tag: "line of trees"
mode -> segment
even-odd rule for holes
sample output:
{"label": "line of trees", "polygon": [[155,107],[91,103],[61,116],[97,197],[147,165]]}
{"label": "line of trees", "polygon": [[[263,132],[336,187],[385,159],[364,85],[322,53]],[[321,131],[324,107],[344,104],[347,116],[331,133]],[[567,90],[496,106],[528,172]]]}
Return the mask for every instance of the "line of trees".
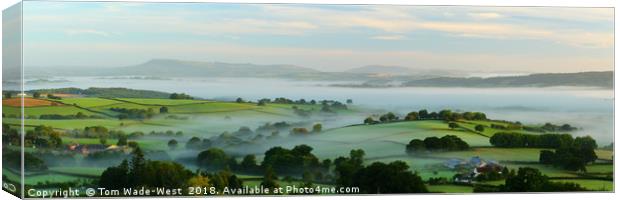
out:
{"label": "line of trees", "polygon": [[[402,118],[404,121],[427,120],[443,120],[447,121],[468,120],[487,120],[486,114],[481,112],[465,112],[461,113],[448,110],[442,110],[438,112],[430,112],[424,108],[423,110],[415,111],[410,112]],[[381,123],[398,121],[402,121],[400,117],[395,114],[391,112],[379,116],[378,121],[372,118],[373,117],[368,117],[364,120],[364,124],[374,124]]]}
{"label": "line of trees", "polygon": [[189,95],[188,95],[184,93],[173,93],[171,94],[170,94],[169,98],[172,99],[195,99]]}
{"label": "line of trees", "polygon": [[598,147],[598,146],[595,140],[589,136],[578,137],[574,138],[569,134],[544,134],[538,135],[509,132],[507,133],[503,132],[501,133],[497,133],[490,138],[490,142],[493,146],[511,148],[520,148],[524,147],[529,148],[552,148],[556,150],[541,150],[539,157],[539,162],[543,164],[547,164],[563,168],[567,170],[580,171],[586,171],[585,165],[593,162],[598,158],[594,150]]}
{"label": "line of trees", "polygon": [[337,176],[336,185],[340,187],[359,187],[361,193],[371,194],[392,193],[424,193],[428,191],[422,179],[417,173],[413,173],[409,170],[409,166],[405,163],[401,161],[396,161],[389,163],[375,162],[367,166],[363,166],[363,161],[365,153],[362,149],[351,150],[349,157],[340,157],[334,160]]}
{"label": "line of trees", "polygon": [[[259,174],[262,172],[268,173],[299,176],[300,175],[307,176],[308,182],[315,180],[326,180],[332,178],[328,174],[332,162],[328,159],[321,161],[312,153],[312,147],[302,144],[290,149],[279,147],[272,147],[264,153],[263,161],[259,164],[256,160],[256,156],[252,154],[247,155],[242,158],[241,162],[238,163],[234,157],[227,154],[220,148],[210,148],[199,153],[196,159],[197,164],[202,168],[210,170],[228,169],[253,174]],[[266,171],[272,170],[271,173]]]}
{"label": "line of trees", "polygon": [[504,147],[513,148],[517,147],[542,148],[557,148],[570,146],[574,141],[572,135],[568,134],[542,134],[538,135],[530,134],[526,134],[515,132],[499,132],[490,137],[490,142],[493,146],[500,147]]}
{"label": "line of trees", "polygon": [[465,150],[469,149],[469,145],[459,137],[452,135],[446,135],[440,138],[434,137],[428,137],[423,140],[418,139],[414,139],[409,142],[406,146],[406,151],[408,154],[412,154],[430,151],[456,151]]}
{"label": "line of trees", "polygon": [[131,108],[133,109],[123,108],[110,108],[111,111],[117,112],[121,113],[116,116],[121,120],[126,119],[136,119],[140,120],[149,119],[153,117],[156,114],[152,108],[144,109],[139,109]]}
{"label": "line of trees", "polygon": [[51,114],[41,114],[38,118],[38,119],[55,120],[59,120],[78,119],[100,119],[104,117],[97,115],[87,115],[81,112],[79,112],[73,115],[69,115]]}

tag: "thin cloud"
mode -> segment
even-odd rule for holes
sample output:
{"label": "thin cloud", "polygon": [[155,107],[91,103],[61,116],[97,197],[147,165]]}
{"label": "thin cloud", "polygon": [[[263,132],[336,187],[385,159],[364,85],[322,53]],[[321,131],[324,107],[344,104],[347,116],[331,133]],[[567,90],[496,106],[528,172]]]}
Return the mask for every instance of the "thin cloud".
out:
{"label": "thin cloud", "polygon": [[401,35],[377,35],[379,36],[375,36],[371,37],[372,39],[381,40],[402,40],[406,39],[406,37]]}
{"label": "thin cloud", "polygon": [[473,18],[476,19],[486,20],[487,19],[495,19],[504,18],[505,16],[501,14],[494,12],[478,12],[474,13],[469,13],[468,15]]}
{"label": "thin cloud", "polygon": [[73,30],[69,30],[65,31],[66,34],[71,36],[82,35],[91,35],[107,37],[111,36],[113,34],[104,31],[100,31],[91,29],[75,29]]}

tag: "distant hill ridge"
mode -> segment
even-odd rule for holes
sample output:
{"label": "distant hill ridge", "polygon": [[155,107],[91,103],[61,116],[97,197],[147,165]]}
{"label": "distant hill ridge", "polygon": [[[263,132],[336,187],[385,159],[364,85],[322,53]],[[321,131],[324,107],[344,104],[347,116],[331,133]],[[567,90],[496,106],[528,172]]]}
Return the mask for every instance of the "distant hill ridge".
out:
{"label": "distant hill ridge", "polygon": [[170,59],[154,59],[144,63],[136,65],[117,68],[113,70],[117,73],[112,75],[137,75],[160,76],[164,75],[169,76],[207,77],[219,76],[224,77],[246,77],[250,76],[257,77],[274,77],[302,73],[317,73],[320,71],[293,65],[261,65],[245,63],[202,62],[192,61],[185,61]]}
{"label": "distant hill ridge", "polygon": [[55,93],[68,94],[81,95],[91,97],[121,98],[170,98],[170,93],[148,90],[144,90],[121,88],[102,88],[92,87],[87,89],[83,89],[71,87],[69,88],[47,89],[42,89],[26,91],[29,93],[37,92],[42,93]]}
{"label": "distant hill ridge", "polygon": [[613,88],[613,71],[602,71],[600,72],[589,72],[567,73],[545,73],[520,76],[511,76],[484,78],[465,78],[443,77],[408,81],[403,83],[402,86],[429,87],[540,87],[563,86],[573,86],[594,87]]}

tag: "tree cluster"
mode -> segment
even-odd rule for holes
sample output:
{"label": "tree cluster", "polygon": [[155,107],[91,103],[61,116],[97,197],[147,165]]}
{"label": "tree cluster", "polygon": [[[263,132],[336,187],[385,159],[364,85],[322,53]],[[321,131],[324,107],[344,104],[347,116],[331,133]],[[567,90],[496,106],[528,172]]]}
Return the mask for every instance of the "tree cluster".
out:
{"label": "tree cluster", "polygon": [[363,150],[351,150],[349,157],[339,157],[334,162],[337,175],[336,185],[340,187],[359,187],[361,193],[371,194],[392,193],[423,193],[428,191],[421,177],[416,174],[409,171],[409,166],[405,163],[401,161],[396,161],[389,163],[375,162],[367,166],[363,166],[363,160],[365,153]]}
{"label": "tree cluster", "polygon": [[184,93],[173,93],[171,94],[170,94],[169,98],[172,99],[195,99],[189,95],[188,95]]}
{"label": "tree cluster", "polygon": [[598,158],[594,150],[598,147],[595,140],[588,136],[583,137],[577,137],[571,145],[567,146],[563,146],[555,149],[555,151],[547,150],[541,150],[539,158],[539,162],[543,164],[550,164],[554,166],[563,168],[567,170],[578,171],[586,171],[586,167],[585,167],[588,163],[592,163]]}
{"label": "tree cluster", "polygon": [[193,137],[189,139],[185,147],[188,149],[198,150],[210,148],[212,145],[212,144],[211,140],[207,139],[201,139],[197,137]]}
{"label": "tree cluster", "polygon": [[[447,121],[470,120],[487,120],[486,114],[479,112],[465,112],[461,113],[448,110],[442,110],[439,112],[429,112],[425,109],[417,111],[409,112],[403,119],[404,121],[427,120],[443,120]],[[371,117],[367,117],[364,121],[364,124],[373,124],[390,122],[401,121],[400,117],[391,112],[379,116],[379,121],[377,121]]]}
{"label": "tree cluster", "polygon": [[130,161],[123,160],[120,165],[107,168],[101,175],[99,181],[99,186],[108,189],[116,189],[145,187],[150,188],[157,187],[178,188],[187,187],[188,180],[193,177],[194,174],[189,170],[184,168],[182,164],[166,161],[156,161],[146,160],[143,153],[140,148],[136,148]]}
{"label": "tree cluster", "polygon": [[285,174],[300,174],[306,171],[310,171],[316,169],[320,167],[319,159],[313,154],[310,152],[314,149],[307,145],[301,144],[303,145],[298,145],[290,149],[279,147],[274,147],[266,151],[263,160],[261,164],[263,166],[271,166],[276,173]]}
{"label": "tree cluster", "polygon": [[409,142],[406,146],[406,152],[409,154],[413,154],[422,152],[433,151],[456,151],[465,150],[469,149],[469,145],[464,141],[458,137],[453,135],[446,135],[440,138],[434,137],[428,137],[423,140],[418,139],[414,139]]}
{"label": "tree cluster", "polygon": [[493,146],[500,147],[507,147],[511,148],[515,147],[520,148],[520,147],[539,148],[557,148],[569,146],[574,142],[572,135],[568,134],[542,134],[538,135],[530,134],[526,134],[514,132],[499,132],[490,137],[490,142]]}
{"label": "tree cluster", "polygon": [[[58,148],[62,147],[61,133],[55,130],[50,126],[46,126],[40,125],[31,130],[26,131],[26,134],[24,140],[24,144],[26,147],[47,148]],[[10,140],[15,140],[15,138],[7,138]]]}
{"label": "tree cluster", "polygon": [[120,113],[120,114],[116,116],[121,120],[126,119],[135,119],[140,120],[149,119],[153,117],[156,114],[152,108],[145,109],[141,109],[131,108],[132,109],[124,108],[110,108],[110,110],[116,112]]}
{"label": "tree cluster", "polygon": [[79,112],[74,115],[70,115],[50,114],[41,114],[38,118],[38,119],[55,120],[61,120],[80,119],[100,119],[104,117],[97,115],[87,115],[81,112]]}

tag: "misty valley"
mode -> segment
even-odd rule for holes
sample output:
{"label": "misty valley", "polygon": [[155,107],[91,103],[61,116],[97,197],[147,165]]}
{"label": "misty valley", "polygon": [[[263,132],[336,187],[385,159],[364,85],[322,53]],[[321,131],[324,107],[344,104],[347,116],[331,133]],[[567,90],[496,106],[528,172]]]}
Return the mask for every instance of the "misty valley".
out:
{"label": "misty valley", "polygon": [[[18,185],[20,178],[20,120],[24,118],[25,174],[25,190],[32,188],[43,190],[78,188],[134,189],[147,188],[184,188],[182,195],[232,194],[230,190],[259,188],[267,189],[259,194],[397,193],[547,192],[552,191],[613,191],[613,90],[606,88],[580,87],[510,87],[506,88],[444,87],[335,87],[336,81],[301,81],[267,78],[163,78],[148,76],[112,76],[98,77],[71,76],[30,79],[23,92],[3,90],[3,180]],[[278,192],[273,189],[287,186],[310,189]],[[350,191],[328,191],[321,188],[342,187]],[[523,184],[534,180],[538,184]]]}

